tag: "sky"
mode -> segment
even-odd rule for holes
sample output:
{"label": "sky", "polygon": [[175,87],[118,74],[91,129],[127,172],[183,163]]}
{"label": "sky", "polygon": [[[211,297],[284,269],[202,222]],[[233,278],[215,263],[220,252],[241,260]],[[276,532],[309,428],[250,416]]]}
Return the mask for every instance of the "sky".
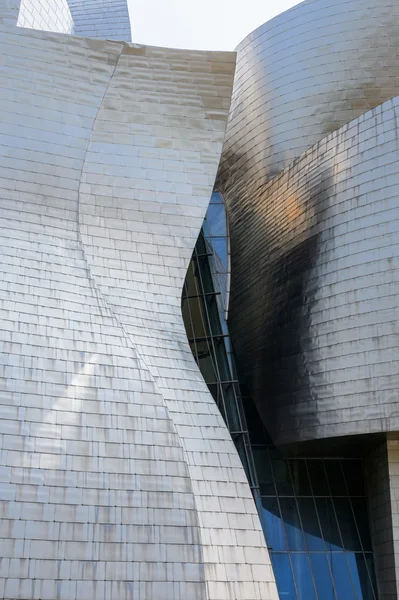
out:
{"label": "sky", "polygon": [[297,4],[299,0],[280,0],[276,1],[268,0],[128,0],[133,42],[150,45],[203,50],[233,50],[242,39],[254,29],[273,17]]}

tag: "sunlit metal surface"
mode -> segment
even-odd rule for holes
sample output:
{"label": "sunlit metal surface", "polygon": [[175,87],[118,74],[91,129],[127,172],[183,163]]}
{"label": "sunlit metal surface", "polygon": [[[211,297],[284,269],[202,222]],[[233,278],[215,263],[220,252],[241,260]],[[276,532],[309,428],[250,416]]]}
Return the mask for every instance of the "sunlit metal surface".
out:
{"label": "sunlit metal surface", "polygon": [[374,109],[322,140],[256,194],[242,197],[239,206],[231,205],[230,224],[232,233],[232,294],[230,310],[230,325],[239,362],[269,431],[277,443],[399,429],[398,393],[399,381],[398,347],[399,213],[397,194],[399,187],[399,150],[396,128],[399,98],[395,98]]}
{"label": "sunlit metal surface", "polygon": [[397,41],[399,37],[399,3],[393,0],[307,0],[266,23],[247,36],[237,48],[238,56],[232,103],[219,176],[228,207],[240,203],[241,195],[247,188],[256,189],[272,176],[279,172],[319,140],[370,109],[399,94],[399,56],[397,52]]}

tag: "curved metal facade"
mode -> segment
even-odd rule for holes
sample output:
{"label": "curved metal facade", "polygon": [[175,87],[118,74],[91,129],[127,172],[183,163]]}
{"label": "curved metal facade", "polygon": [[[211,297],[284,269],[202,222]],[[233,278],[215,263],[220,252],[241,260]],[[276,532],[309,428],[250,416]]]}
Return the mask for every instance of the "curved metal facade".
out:
{"label": "curved metal facade", "polygon": [[399,94],[399,60],[396,41],[399,35],[399,5],[391,0],[310,0],[300,4],[254,31],[239,46],[232,105],[215,189],[223,194],[229,217],[232,258],[232,279],[229,324],[240,368],[274,440],[279,443],[398,429],[397,404],[397,365],[393,356],[395,346],[396,241],[398,216],[395,205],[396,167],[396,102],[382,104]]}
{"label": "curved metal facade", "polygon": [[230,316],[238,357],[268,429],[275,441],[283,443],[337,436],[399,430],[397,336],[397,323],[399,211],[397,196],[399,185],[399,153],[396,129],[399,99],[395,98],[365,114],[319,142],[254,196],[241,201],[240,209],[230,211],[230,226],[234,232],[232,254],[232,294]]}
{"label": "curved metal facade", "polygon": [[253,32],[238,46],[237,64],[232,103],[219,175],[220,188],[224,193],[228,207],[240,202],[242,196],[265,183],[323,137],[372,108],[399,94],[399,57],[397,53],[397,40],[399,36],[399,4],[394,0],[307,0],[261,26]]}
{"label": "curved metal facade", "polygon": [[44,598],[66,600],[128,600],[276,600],[277,593],[262,531],[245,473],[223,419],[194,362],[182,322],[180,298],[187,267],[211,194],[223,141],[235,65],[235,54],[172,50],[50,34],[27,29],[3,27],[0,38],[3,73],[0,178],[2,276],[0,280],[1,391],[0,428],[1,465],[0,470],[0,596],[5,599]]}

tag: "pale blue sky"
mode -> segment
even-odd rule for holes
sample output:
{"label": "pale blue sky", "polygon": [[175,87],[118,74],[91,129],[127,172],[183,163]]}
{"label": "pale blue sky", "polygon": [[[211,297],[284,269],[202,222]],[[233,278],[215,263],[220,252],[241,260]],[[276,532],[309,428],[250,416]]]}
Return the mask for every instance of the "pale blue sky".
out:
{"label": "pale blue sky", "polygon": [[128,0],[132,29],[132,37],[134,42],[145,44],[180,48],[224,50],[233,50],[240,41],[254,29],[266,21],[297,4],[299,0],[278,0],[278,2],[269,0]]}

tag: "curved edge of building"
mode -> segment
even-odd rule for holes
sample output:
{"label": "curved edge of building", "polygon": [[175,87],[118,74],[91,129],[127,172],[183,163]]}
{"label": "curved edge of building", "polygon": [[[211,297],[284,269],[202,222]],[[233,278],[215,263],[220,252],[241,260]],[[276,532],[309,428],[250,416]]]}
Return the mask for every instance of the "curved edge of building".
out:
{"label": "curved edge of building", "polygon": [[81,600],[117,598],[203,600],[277,600],[277,593],[261,526],[241,462],[221,416],[192,358],[181,316],[180,297],[186,270],[211,194],[224,135],[235,64],[234,53],[187,52],[49,34],[26,29],[1,28],[0,48],[6,67],[2,106],[4,118],[0,134],[2,274],[1,294],[3,366],[1,454],[1,557],[16,570],[1,572],[0,595],[6,599],[37,597]]}
{"label": "curved edge of building", "polygon": [[399,183],[399,149],[397,131],[399,101],[397,97],[366,113],[322,140],[255,194],[230,209],[232,256],[232,291],[229,322],[234,340],[241,340],[235,347],[238,359],[269,432],[277,444],[333,437],[399,430],[397,336],[399,268],[398,260],[399,214],[397,195]]}
{"label": "curved edge of building", "polygon": [[399,35],[399,5],[393,0],[306,0],[261,26],[243,40],[237,49],[237,66],[232,103],[218,178],[220,191],[224,193],[227,205],[241,201],[241,197],[264,184],[322,138],[370,109],[399,94],[399,60],[396,42]]}

